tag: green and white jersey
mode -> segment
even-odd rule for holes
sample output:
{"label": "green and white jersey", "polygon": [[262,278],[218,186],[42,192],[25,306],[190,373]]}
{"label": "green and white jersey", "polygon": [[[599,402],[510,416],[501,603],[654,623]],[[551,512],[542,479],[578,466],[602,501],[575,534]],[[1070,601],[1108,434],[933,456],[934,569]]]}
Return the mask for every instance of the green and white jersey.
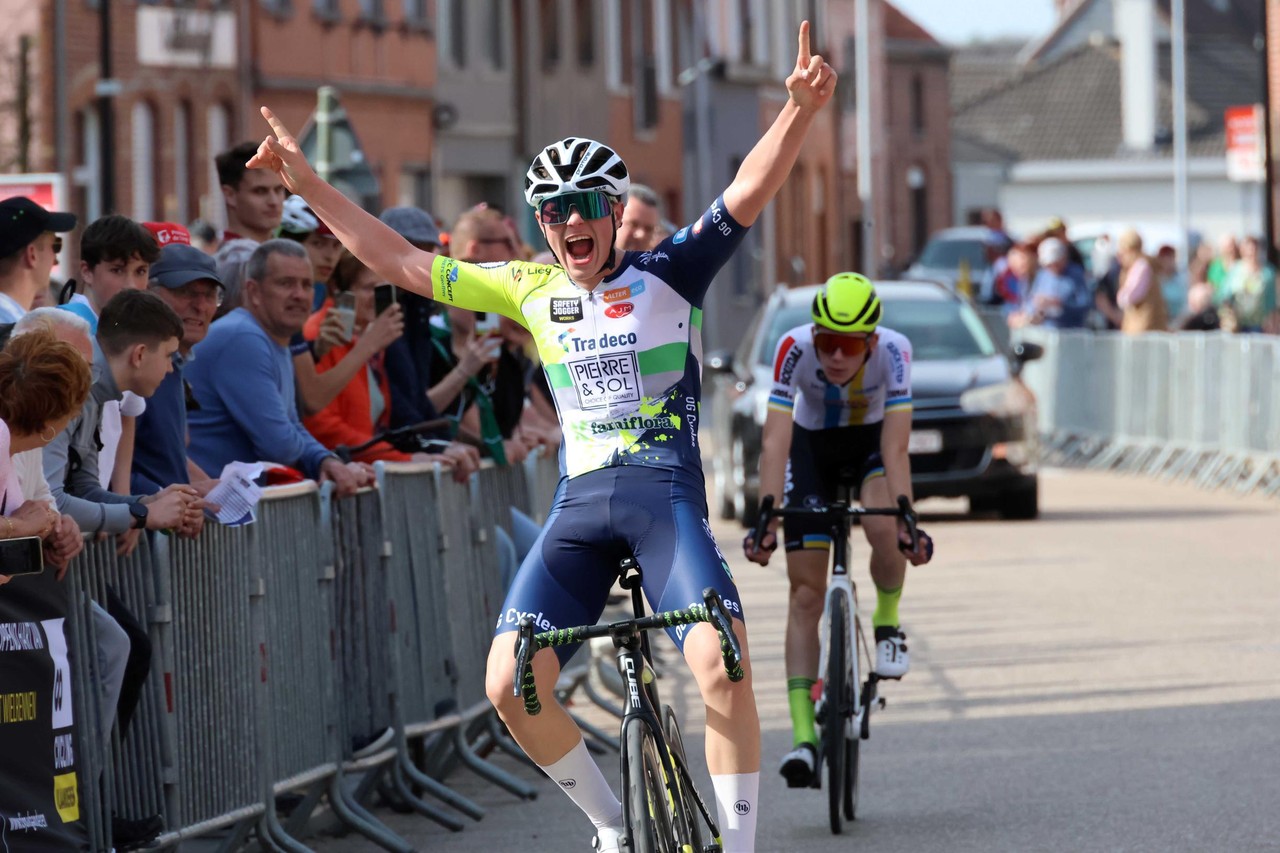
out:
{"label": "green and white jersey", "polygon": [[702,479],[697,436],[700,415],[703,298],[714,276],[742,240],[746,230],[728,215],[721,197],[693,225],[685,227],[649,252],[626,252],[618,268],[590,293],[573,283],[561,267],[521,262],[470,264],[439,256],[431,269],[435,300],[474,311],[494,311],[518,321],[533,334],[564,431],[561,460],[562,474],[572,477],[614,465],[643,465],[684,470]]}

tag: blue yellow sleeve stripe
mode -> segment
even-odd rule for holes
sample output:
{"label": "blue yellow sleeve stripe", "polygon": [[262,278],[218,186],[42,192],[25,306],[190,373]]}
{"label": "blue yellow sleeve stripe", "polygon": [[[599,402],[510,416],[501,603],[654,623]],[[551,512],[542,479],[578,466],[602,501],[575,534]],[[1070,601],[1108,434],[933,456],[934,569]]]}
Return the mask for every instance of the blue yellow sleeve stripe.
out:
{"label": "blue yellow sleeve stripe", "polygon": [[912,397],[908,396],[890,399],[886,401],[885,408],[885,412],[909,410],[912,408]]}
{"label": "blue yellow sleeve stripe", "polygon": [[767,408],[771,410],[789,412],[793,410],[794,406],[794,401],[777,395],[771,395],[768,400]]}

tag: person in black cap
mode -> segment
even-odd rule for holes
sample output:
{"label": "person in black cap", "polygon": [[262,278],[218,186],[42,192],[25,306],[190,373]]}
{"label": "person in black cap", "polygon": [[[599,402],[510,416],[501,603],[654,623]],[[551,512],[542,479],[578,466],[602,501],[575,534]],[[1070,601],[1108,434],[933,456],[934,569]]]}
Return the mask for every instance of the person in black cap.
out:
{"label": "person in black cap", "polygon": [[64,212],[51,212],[24,195],[0,201],[0,323],[14,323],[30,310],[37,294],[49,285],[49,277],[61,249],[62,239],[58,234],[72,231],[76,225],[76,215]]}
{"label": "person in black cap", "polygon": [[174,483],[191,483],[203,497],[216,482],[187,456],[187,412],[198,405],[183,377],[184,366],[192,357],[192,348],[204,339],[225,290],[213,257],[191,245],[172,243],[162,248],[159,260],[151,267],[149,289],[172,308],[182,322],[183,331],[178,350],[172,355],[173,371],[166,376],[150,399],[145,413],[138,418],[130,490],[135,494],[154,494]]}

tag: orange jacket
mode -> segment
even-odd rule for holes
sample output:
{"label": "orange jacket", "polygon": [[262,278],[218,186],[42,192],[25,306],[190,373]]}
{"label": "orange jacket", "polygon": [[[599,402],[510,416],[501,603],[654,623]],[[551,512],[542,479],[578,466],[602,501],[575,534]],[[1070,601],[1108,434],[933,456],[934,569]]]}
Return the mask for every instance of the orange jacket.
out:
{"label": "orange jacket", "polygon": [[[327,407],[316,414],[303,419],[304,425],[317,440],[331,449],[341,445],[352,447],[366,442],[375,435],[375,426],[372,421],[368,370],[360,370]],[[382,441],[353,455],[353,460],[371,463],[378,460],[393,461],[409,461],[411,457]],[[386,405],[377,425],[377,431],[385,430],[389,422],[390,391],[388,380],[382,367],[383,354],[379,353],[370,363],[380,378],[379,384]],[[326,372],[343,359],[354,346],[354,342],[332,347],[316,364],[317,374]],[[327,299],[325,305],[309,319],[304,329],[304,337],[314,341],[330,303]]]}

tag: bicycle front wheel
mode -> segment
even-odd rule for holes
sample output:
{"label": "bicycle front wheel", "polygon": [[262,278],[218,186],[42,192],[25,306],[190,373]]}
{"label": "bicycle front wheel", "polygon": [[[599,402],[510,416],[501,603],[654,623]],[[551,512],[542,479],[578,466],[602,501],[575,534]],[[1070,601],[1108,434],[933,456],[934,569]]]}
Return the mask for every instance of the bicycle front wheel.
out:
{"label": "bicycle front wheel", "polygon": [[828,661],[825,683],[826,701],[825,725],[823,731],[823,747],[827,773],[830,824],[833,834],[840,834],[843,829],[845,795],[849,782],[848,776],[850,752],[848,745],[849,719],[854,710],[853,662],[849,639],[850,616],[848,599],[842,595],[835,595],[832,600],[827,635]]}
{"label": "bicycle front wheel", "polygon": [[627,793],[626,828],[633,853],[682,853],[676,838],[674,813],[677,787],[664,766],[660,745],[653,731],[644,722],[636,721],[627,728],[623,744],[623,756],[627,773]]}
{"label": "bicycle front wheel", "polygon": [[[693,783],[687,772],[688,764],[678,723],[674,713],[670,706],[664,706],[663,716],[665,735],[669,752],[671,756],[677,789],[680,795],[675,801],[677,806],[674,823],[679,841],[683,845],[682,849],[701,853],[703,847],[701,826],[702,822],[701,812],[697,799],[697,795],[692,788]],[[684,768],[686,772],[682,773],[680,767]]]}

